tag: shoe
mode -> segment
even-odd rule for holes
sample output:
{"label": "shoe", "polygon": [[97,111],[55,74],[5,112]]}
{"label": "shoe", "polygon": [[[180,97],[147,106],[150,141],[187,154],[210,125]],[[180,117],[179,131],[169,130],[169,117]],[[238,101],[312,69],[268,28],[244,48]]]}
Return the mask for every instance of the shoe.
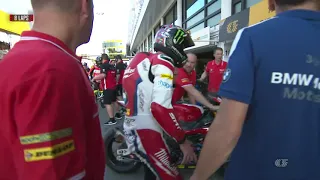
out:
{"label": "shoe", "polygon": [[105,121],[104,125],[113,125],[117,124],[117,121],[113,120],[110,120],[106,122]]}
{"label": "shoe", "polygon": [[120,113],[116,113],[115,115],[115,119],[120,120],[118,119],[122,119],[122,117]]}

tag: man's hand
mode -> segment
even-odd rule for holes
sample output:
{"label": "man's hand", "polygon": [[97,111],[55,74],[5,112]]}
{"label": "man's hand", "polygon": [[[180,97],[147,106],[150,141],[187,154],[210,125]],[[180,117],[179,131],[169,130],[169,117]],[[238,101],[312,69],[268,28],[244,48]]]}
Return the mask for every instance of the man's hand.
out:
{"label": "man's hand", "polygon": [[201,103],[203,105],[211,109],[215,109],[216,111],[216,108],[201,94],[195,87],[191,86],[186,86],[182,87],[187,91],[187,93],[194,97],[196,101]]}
{"label": "man's hand", "polygon": [[198,79],[195,81],[198,83],[204,83],[204,79],[200,79],[202,78]]}
{"label": "man's hand", "polygon": [[219,110],[219,106],[210,105],[208,108],[212,111],[216,111]]}
{"label": "man's hand", "polygon": [[180,148],[183,153],[183,157],[184,156],[181,164],[187,164],[191,162],[195,162],[196,164],[197,160],[197,157],[192,146],[192,143],[190,141],[186,140],[183,144],[180,144]]}
{"label": "man's hand", "polygon": [[102,73],[92,78],[93,81],[101,80],[106,77],[106,74],[104,73]]}
{"label": "man's hand", "polygon": [[204,71],[201,76],[199,80],[202,81],[207,78],[208,75],[206,71]]}

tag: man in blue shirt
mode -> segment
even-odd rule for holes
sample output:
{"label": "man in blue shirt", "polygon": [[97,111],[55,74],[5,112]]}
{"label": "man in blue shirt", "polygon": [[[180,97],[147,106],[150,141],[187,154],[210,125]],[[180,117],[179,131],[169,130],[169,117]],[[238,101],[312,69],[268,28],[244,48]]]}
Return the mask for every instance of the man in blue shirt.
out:
{"label": "man in blue shirt", "polygon": [[191,180],[205,180],[221,166],[232,152],[230,164],[226,172],[225,180],[320,180],[320,174],[320,0],[269,0],[269,9],[277,11],[277,16],[271,19],[239,31],[235,39],[231,50],[228,68],[225,72],[223,82],[220,89],[220,94],[223,98],[219,112],[207,135],[195,172]]}

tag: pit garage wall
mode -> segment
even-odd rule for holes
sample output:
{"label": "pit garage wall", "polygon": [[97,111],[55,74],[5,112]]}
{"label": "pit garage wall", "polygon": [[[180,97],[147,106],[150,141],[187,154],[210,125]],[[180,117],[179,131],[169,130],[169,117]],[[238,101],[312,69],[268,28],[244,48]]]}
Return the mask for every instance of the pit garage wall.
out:
{"label": "pit garage wall", "polygon": [[[223,0],[223,3],[221,3],[221,18],[222,20],[227,18],[232,15],[232,0]],[[220,42],[218,43],[218,47],[221,47],[224,51],[224,55],[223,59],[226,61],[228,61],[228,52],[230,51],[232,43],[232,41],[230,42]]]}
{"label": "pit garage wall", "polygon": [[188,48],[184,51],[196,54],[198,58],[198,62],[196,68],[197,75],[199,75],[203,72],[204,68],[208,61],[211,61],[213,58],[213,51],[217,46],[218,42],[219,30],[219,25],[217,25],[213,27],[207,27],[195,32],[191,34],[193,39],[195,43],[195,47]]}
{"label": "pit garage wall", "polygon": [[[263,0],[260,2],[250,7],[248,10],[244,10],[236,14],[232,15],[232,0],[223,0],[222,6],[221,9],[221,15],[222,23],[228,19],[239,20],[239,22],[243,21],[243,17],[239,16],[239,14],[246,14],[246,12],[244,11],[248,11],[247,16],[247,23],[244,27],[253,25],[259,23],[268,19],[274,16],[275,16],[275,12],[270,12],[268,8],[268,0]],[[225,41],[221,41],[218,43],[218,47],[220,47],[224,49],[224,60],[228,62],[231,48],[234,38],[230,39]],[[237,31],[241,29],[243,27],[239,27],[235,33],[234,31],[234,37],[237,32]],[[219,37],[221,38],[220,34]],[[221,32],[218,33],[221,34]],[[221,30],[223,29],[218,29]]]}
{"label": "pit garage wall", "polygon": [[[164,23],[164,19],[163,17],[170,9],[176,1],[180,3],[177,4],[180,5],[182,0],[144,0],[143,4],[141,8],[141,12],[138,18],[137,24],[132,35],[130,43],[130,49],[133,50],[143,51],[147,51],[151,48],[149,46],[148,48],[148,43],[144,43],[149,41],[148,36],[150,34],[152,34],[152,41],[154,36],[155,35],[153,30],[159,25],[163,25]],[[182,16],[180,12],[179,14],[177,15]],[[179,20],[183,17],[178,17]]]}
{"label": "pit garage wall", "polygon": [[[210,28],[210,38],[203,38],[206,33],[204,30],[205,28],[193,33],[192,32],[192,37],[195,41],[202,40],[201,45],[196,43],[196,47],[187,50],[187,52],[192,52],[196,54],[199,58],[199,71],[202,72],[203,68],[203,64],[205,64],[209,61],[213,59],[213,51],[216,47],[220,47],[224,49],[224,55],[223,59],[228,62],[231,47],[234,37],[228,40],[223,41],[219,43],[219,37],[220,25]],[[221,4],[221,18],[222,22],[226,19],[235,17],[242,13],[247,15],[247,21],[244,27],[255,24],[259,22],[274,16],[274,13],[269,13],[267,3],[268,5],[268,0],[263,0],[259,3],[253,6],[234,15],[232,15],[232,0],[223,0]],[[140,51],[144,51],[144,47],[149,46],[144,42],[148,42],[148,37],[146,41],[142,41],[139,46]],[[153,31],[154,27],[149,29],[149,31]],[[163,24],[163,18],[161,18],[161,24]],[[202,42],[207,40],[207,44]],[[179,17],[177,18],[181,21]],[[151,34],[154,36],[154,33]],[[235,34],[238,32],[234,32]]]}
{"label": "pit garage wall", "polygon": [[[218,26],[210,28],[210,39],[203,39],[205,40],[209,40],[210,42],[200,48],[194,48],[191,50],[187,50],[187,52],[192,52],[197,54],[199,60],[197,70],[197,72],[203,72],[204,66],[207,62],[213,59],[213,50],[217,47],[221,47],[224,51],[224,55],[223,60],[228,62],[231,48],[233,41],[238,30],[245,27],[253,25],[260,22],[268,19],[274,16],[276,12],[269,12],[268,7],[268,0],[264,0],[252,6],[248,9],[245,9],[240,12],[236,14],[232,15],[232,0],[223,0],[221,4],[221,22]],[[222,27],[223,22],[229,21],[231,23],[235,21],[237,19],[238,29],[234,32],[228,34],[232,35],[231,38],[221,41],[224,35],[222,31],[223,31],[223,25]],[[192,36],[195,41],[199,39],[199,37],[203,37],[203,35],[199,35],[196,31]],[[203,31],[202,29],[198,32]]]}

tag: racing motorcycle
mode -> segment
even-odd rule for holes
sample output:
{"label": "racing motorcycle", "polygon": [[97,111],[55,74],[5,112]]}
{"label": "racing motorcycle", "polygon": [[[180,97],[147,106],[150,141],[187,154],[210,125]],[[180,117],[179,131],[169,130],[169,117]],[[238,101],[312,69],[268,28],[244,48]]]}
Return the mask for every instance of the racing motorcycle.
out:
{"label": "racing motorcycle", "polygon": [[[173,106],[175,115],[182,129],[184,129],[186,133],[187,139],[191,142],[194,149],[196,155],[199,155],[206,135],[212,122],[215,117],[216,113],[208,109],[189,105],[185,104],[177,104]],[[125,137],[122,127],[117,128],[113,129],[109,136],[105,140],[105,145],[107,162],[107,166],[111,169],[119,173],[127,173],[134,172],[139,169],[142,164],[139,158],[132,154],[128,151],[126,146]],[[176,166],[180,169],[193,169],[196,167],[195,163],[184,165],[180,164],[183,158],[183,154],[178,145],[173,139],[164,133],[164,138],[167,144],[170,149],[171,157],[171,163]],[[226,165],[225,165],[218,171],[220,175],[224,173],[224,169]],[[118,101],[119,105],[124,106],[123,102]]]}

